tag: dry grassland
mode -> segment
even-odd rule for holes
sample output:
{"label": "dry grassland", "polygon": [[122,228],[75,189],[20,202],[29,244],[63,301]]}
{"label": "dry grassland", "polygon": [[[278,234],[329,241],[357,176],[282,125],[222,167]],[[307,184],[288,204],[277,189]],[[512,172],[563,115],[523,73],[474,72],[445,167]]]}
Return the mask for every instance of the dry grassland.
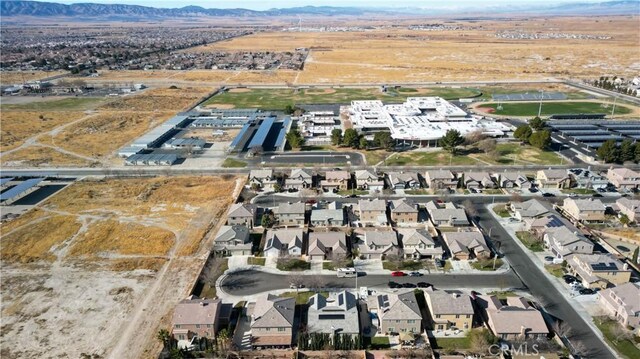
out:
{"label": "dry grassland", "polygon": [[16,219],[6,222],[0,222],[0,231],[3,235],[8,233],[22,226],[30,223],[45,217],[49,216],[50,214],[38,208],[34,208],[29,211],[21,215]]}
{"label": "dry grassland", "polygon": [[133,139],[140,136],[174,115],[174,112],[135,112],[103,111],[98,114],[68,127],[52,138],[52,142],[61,147],[80,154],[97,158],[104,158]]}
{"label": "dry grassland", "polygon": [[49,71],[51,72],[43,71],[0,71],[0,83],[4,86],[6,86],[18,83],[23,83],[23,81],[28,81],[37,80],[61,74],[66,73],[65,71]]}
{"label": "dry grassland", "polygon": [[145,270],[150,270],[156,272],[158,271],[169,261],[165,258],[157,257],[159,258],[154,257],[152,258],[121,258],[111,259],[109,263],[111,270],[119,272],[123,272],[142,269]]}
{"label": "dry grassland", "polygon": [[157,227],[149,227],[133,223],[120,223],[114,220],[105,220],[91,225],[75,240],[73,245],[69,250],[68,255],[74,257],[91,257],[97,255],[107,255],[110,253],[115,253],[125,255],[166,255],[174,243],[175,236],[173,232]]}
{"label": "dry grassland", "polygon": [[[2,126],[0,126],[0,151],[5,151],[19,146],[28,138],[50,131],[59,126],[79,119],[87,115],[83,112],[66,111],[64,112],[42,112],[20,111],[7,111],[3,110],[1,116]],[[43,115],[43,119],[39,118]]]}
{"label": "dry grassland", "polygon": [[4,236],[0,237],[0,242],[2,246],[0,257],[3,261],[25,263],[43,260],[50,261],[54,260],[56,257],[52,252],[53,247],[61,244],[65,241],[69,239],[80,229],[81,225],[77,222],[73,216],[59,216],[53,216],[37,222],[32,225],[20,228],[15,231]]}
{"label": "dry grassland", "polygon": [[213,90],[209,88],[200,88],[188,87],[172,89],[167,88],[157,89],[150,89],[136,95],[123,97],[118,100],[103,105],[98,109],[113,111],[140,111],[144,112],[155,111],[171,111],[176,112],[184,110],[196,101]]}
{"label": "dry grassland", "polygon": [[48,167],[52,166],[89,167],[96,165],[97,163],[57,151],[51,147],[31,146],[31,147],[23,148],[2,156],[0,162],[1,166],[12,167]]}

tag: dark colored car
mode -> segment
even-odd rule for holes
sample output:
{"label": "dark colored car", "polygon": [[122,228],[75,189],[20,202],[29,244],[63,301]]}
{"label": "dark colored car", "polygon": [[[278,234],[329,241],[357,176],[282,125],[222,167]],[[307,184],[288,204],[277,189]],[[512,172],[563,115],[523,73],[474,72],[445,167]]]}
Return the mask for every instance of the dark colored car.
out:
{"label": "dark colored car", "polygon": [[391,288],[402,288],[402,285],[398,283],[393,281],[389,281],[388,283],[388,287]]}
{"label": "dark colored car", "polygon": [[410,283],[403,283],[402,286],[404,288],[416,288],[416,284]]}
{"label": "dark colored car", "polygon": [[435,260],[436,267],[439,268],[443,268],[445,263],[443,260]]}
{"label": "dark colored car", "polygon": [[417,285],[418,288],[427,288],[433,286],[429,283],[425,282],[418,282]]}
{"label": "dark colored car", "polygon": [[597,188],[597,192],[603,193],[607,191],[603,188]]}
{"label": "dark colored car", "polygon": [[584,288],[579,290],[579,294],[583,295],[587,295],[594,294],[595,292],[595,291],[589,288]]}
{"label": "dark colored car", "polygon": [[418,277],[423,275],[422,273],[415,271],[411,272],[409,272],[408,275],[414,277]]}
{"label": "dark colored car", "polygon": [[562,277],[567,284],[569,284],[577,281],[577,278],[571,275],[563,275],[563,277]]}
{"label": "dark colored car", "polygon": [[591,196],[594,197],[603,197],[603,195],[599,193],[595,193]]}
{"label": "dark colored car", "polygon": [[538,189],[534,187],[530,187],[532,188],[529,188],[529,192],[534,193],[538,192]]}
{"label": "dark colored car", "polygon": [[352,194],[347,197],[349,198],[358,198],[358,195],[356,194]]}
{"label": "dark colored car", "polygon": [[552,262],[555,258],[552,256],[546,256],[544,257],[545,261]]}
{"label": "dark colored car", "polygon": [[551,193],[546,192],[546,193],[541,194],[544,196],[542,197],[555,197],[555,195]]}

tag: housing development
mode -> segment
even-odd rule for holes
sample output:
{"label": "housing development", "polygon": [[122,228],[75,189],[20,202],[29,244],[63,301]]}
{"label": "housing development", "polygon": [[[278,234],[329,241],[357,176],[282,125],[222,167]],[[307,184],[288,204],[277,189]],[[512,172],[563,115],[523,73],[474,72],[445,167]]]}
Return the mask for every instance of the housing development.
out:
{"label": "housing development", "polygon": [[213,9],[199,0],[180,8],[134,0],[113,4],[20,1],[0,1],[0,312],[0,358],[170,359],[177,358],[278,359],[515,358],[640,358],[640,57],[640,1],[537,2],[529,0],[513,3],[486,0],[456,4],[397,2],[391,6],[347,1],[335,7],[322,2],[257,4],[242,0]]}

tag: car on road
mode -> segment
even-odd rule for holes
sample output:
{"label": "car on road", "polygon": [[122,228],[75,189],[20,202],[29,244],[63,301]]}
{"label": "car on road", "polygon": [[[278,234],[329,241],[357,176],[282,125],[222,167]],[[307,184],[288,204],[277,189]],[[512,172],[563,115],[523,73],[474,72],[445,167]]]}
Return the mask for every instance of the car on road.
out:
{"label": "car on road", "polygon": [[530,193],[534,193],[538,192],[538,189],[534,187],[531,187],[530,189],[529,187],[529,191]]}
{"label": "car on road", "polygon": [[291,289],[295,289],[304,288],[304,286],[305,285],[301,284],[290,283],[290,284],[289,288]]}
{"label": "car on road", "polygon": [[352,194],[347,196],[349,198],[356,198],[360,197],[356,194]]}
{"label": "car on road", "polygon": [[573,198],[579,197],[578,196],[578,194],[574,193],[570,193],[568,196],[568,197]]}
{"label": "car on road", "polygon": [[425,282],[418,282],[417,285],[418,288],[427,288],[433,286],[429,283]]}
{"label": "car on road", "polygon": [[418,277],[423,275],[422,273],[415,271],[411,271],[413,272],[409,272],[408,275],[414,277]]}
{"label": "car on road", "polygon": [[571,275],[570,275],[566,274],[568,275],[563,275],[562,279],[563,278],[565,282],[565,283],[569,284],[573,283],[577,281],[577,278]]}
{"label": "car on road", "polygon": [[416,284],[412,283],[403,283],[402,286],[404,288],[416,288]]}
{"label": "car on road", "polygon": [[595,294],[595,291],[589,288],[584,288],[579,290],[579,294],[584,295],[588,295]]}
{"label": "car on road", "polygon": [[406,276],[406,273],[405,273],[401,271],[395,271],[391,273],[391,276],[395,277],[399,277]]}
{"label": "car on road", "polygon": [[596,192],[603,193],[607,191],[603,188],[597,188],[596,190],[598,191]]}
{"label": "car on road", "polygon": [[391,288],[402,288],[402,285],[398,283],[393,281],[389,281],[388,283],[388,287]]}
{"label": "car on road", "polygon": [[544,260],[548,262],[554,262],[552,261],[556,258],[552,256],[546,256],[545,255]]}
{"label": "car on road", "polygon": [[546,192],[541,195],[544,197],[554,197],[556,196],[552,193],[550,193]]}
{"label": "car on road", "polygon": [[603,197],[603,195],[599,193],[595,193],[591,196],[595,198],[599,197]]}

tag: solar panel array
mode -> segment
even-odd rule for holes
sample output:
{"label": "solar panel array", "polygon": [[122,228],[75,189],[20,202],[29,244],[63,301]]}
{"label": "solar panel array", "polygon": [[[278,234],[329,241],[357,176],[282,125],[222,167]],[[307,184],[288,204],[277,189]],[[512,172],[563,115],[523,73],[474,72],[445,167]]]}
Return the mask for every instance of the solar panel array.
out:
{"label": "solar panel array", "polygon": [[247,148],[251,148],[259,146],[263,146],[269,132],[275,121],[276,117],[271,117],[265,119],[261,124],[252,139]]}
{"label": "solar panel array", "polygon": [[606,140],[613,140],[617,142],[621,142],[626,139],[636,140],[640,139],[640,121],[618,121],[596,120],[586,120],[569,124],[565,121],[555,120],[549,120],[547,123],[549,127],[563,136],[573,141],[582,143],[586,146],[593,148],[599,148]]}
{"label": "solar panel array", "polygon": [[15,186],[8,189],[7,191],[0,193],[0,201],[4,202],[5,201],[12,199],[22,194],[42,182],[46,178],[34,178],[32,179],[28,179],[20,183]]}
{"label": "solar panel array", "polygon": [[9,177],[7,178],[0,178],[0,186],[3,186],[7,183],[13,180],[15,178]]}
{"label": "solar panel array", "polygon": [[597,263],[591,264],[592,269],[598,271],[613,271],[617,270],[617,266],[614,262],[604,263],[600,262],[602,263]]}

